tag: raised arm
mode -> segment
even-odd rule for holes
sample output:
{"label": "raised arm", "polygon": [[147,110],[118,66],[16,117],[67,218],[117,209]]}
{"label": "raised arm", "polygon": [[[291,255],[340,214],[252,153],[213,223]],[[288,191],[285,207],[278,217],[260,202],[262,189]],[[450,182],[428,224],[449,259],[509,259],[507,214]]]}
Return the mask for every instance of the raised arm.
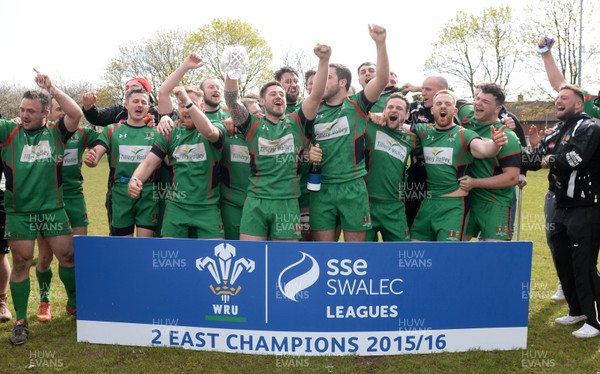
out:
{"label": "raised arm", "polygon": [[221,136],[222,132],[215,126],[212,123],[200,108],[193,103],[188,94],[183,87],[180,86],[173,88],[173,92],[178,99],[180,103],[184,103],[186,107],[191,106],[188,110],[195,126],[198,131],[212,143],[218,141]]}
{"label": "raised arm", "polygon": [[202,67],[204,63],[199,55],[193,52],[188,55],[180,66],[167,77],[159,89],[159,97],[158,110],[159,114],[169,114],[174,110],[170,96],[174,89],[179,83],[185,74],[190,70]]}
{"label": "raised arm", "polygon": [[238,80],[231,79],[229,76],[225,76],[224,87],[224,95],[226,104],[230,111],[231,118],[233,119],[234,126],[238,126],[244,123],[250,115],[244,104],[239,101],[239,95]]}
{"label": "raised arm", "polygon": [[331,54],[331,47],[325,45],[317,44],[313,51],[319,59],[319,62],[315,76],[313,79],[313,88],[310,95],[302,102],[302,111],[307,120],[313,120],[316,116],[320,102],[325,91],[329,68],[329,61]]}
{"label": "raised arm", "polygon": [[544,36],[537,44],[542,47],[545,46],[549,47],[548,51],[542,54],[542,58],[547,75],[550,83],[554,90],[558,92],[563,85],[567,83],[554,58],[552,54],[551,49],[555,41],[553,40],[548,44]]}
{"label": "raised arm", "polygon": [[383,90],[386,86],[389,80],[389,63],[386,45],[386,29],[380,26],[372,24],[374,25],[369,25],[369,31],[371,38],[375,41],[377,53],[376,69],[376,77],[369,82],[364,89],[364,94],[369,102],[373,103],[378,100]]}
{"label": "raised arm", "polygon": [[64,121],[65,127],[69,132],[73,132],[77,130],[80,121],[83,115],[81,108],[78,105],[73,99],[55,86],[47,75],[39,73],[35,68],[34,70],[37,74],[35,80],[39,87],[45,89],[59,104],[65,113]]}

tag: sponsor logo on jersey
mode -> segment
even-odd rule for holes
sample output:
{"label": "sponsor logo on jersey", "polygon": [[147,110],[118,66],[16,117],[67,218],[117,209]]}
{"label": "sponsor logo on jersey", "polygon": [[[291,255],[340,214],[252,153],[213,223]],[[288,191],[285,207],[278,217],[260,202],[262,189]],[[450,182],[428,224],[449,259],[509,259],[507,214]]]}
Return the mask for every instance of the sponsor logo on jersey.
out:
{"label": "sponsor logo on jersey", "polygon": [[439,164],[452,165],[453,159],[453,148],[447,147],[424,147],[423,150],[425,161],[428,164]]}
{"label": "sponsor logo on jersey", "polygon": [[78,150],[76,149],[65,149],[64,153],[63,162],[63,166],[70,166],[77,165],[79,164],[78,155]]}
{"label": "sponsor logo on jersey", "polygon": [[258,142],[258,151],[259,155],[263,155],[267,156],[276,155],[280,154],[293,153],[295,148],[294,139],[293,134],[289,134],[277,139],[273,140],[269,140],[261,137],[259,137]]}
{"label": "sponsor logo on jersey", "polygon": [[145,158],[147,154],[150,150],[151,146],[146,145],[142,146],[128,145],[119,145],[119,162],[130,163],[141,163]]}
{"label": "sponsor logo on jersey", "polygon": [[347,117],[342,117],[331,122],[316,124],[314,128],[316,139],[317,141],[321,141],[351,134],[348,122]]}
{"label": "sponsor logo on jersey", "polygon": [[381,131],[377,131],[376,134],[375,145],[375,149],[386,153],[395,158],[403,162],[406,160],[407,155],[407,151],[406,147],[390,136]]}
{"label": "sponsor logo on jersey", "polygon": [[249,151],[247,146],[230,144],[230,161],[233,162],[237,162],[249,164],[250,162],[250,158]]}
{"label": "sponsor logo on jersey", "polygon": [[49,142],[46,140],[42,140],[36,145],[25,145],[22,151],[20,161],[29,163],[52,158],[51,148]]}
{"label": "sponsor logo on jersey", "polygon": [[200,143],[198,144],[189,144],[181,145],[176,147],[173,153],[173,157],[176,161],[181,162],[190,162],[205,161],[207,160],[207,156],[204,144]]}

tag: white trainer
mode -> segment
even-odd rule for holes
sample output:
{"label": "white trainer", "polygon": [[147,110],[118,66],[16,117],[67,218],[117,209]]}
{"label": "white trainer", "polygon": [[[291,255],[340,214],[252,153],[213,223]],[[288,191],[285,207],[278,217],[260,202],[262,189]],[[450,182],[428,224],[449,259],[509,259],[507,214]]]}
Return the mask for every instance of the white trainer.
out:
{"label": "white trainer", "polygon": [[551,296],[551,300],[556,301],[563,301],[565,300],[565,296],[563,292],[561,284],[559,282],[556,292]]}
{"label": "white trainer", "polygon": [[567,315],[565,316],[554,319],[557,324],[566,325],[572,325],[582,321],[584,321],[588,318],[584,315],[582,315],[576,316]]}
{"label": "white trainer", "polygon": [[579,338],[590,338],[595,337],[600,335],[600,330],[599,330],[592,326],[586,323],[581,327],[581,328],[571,333],[576,337]]}

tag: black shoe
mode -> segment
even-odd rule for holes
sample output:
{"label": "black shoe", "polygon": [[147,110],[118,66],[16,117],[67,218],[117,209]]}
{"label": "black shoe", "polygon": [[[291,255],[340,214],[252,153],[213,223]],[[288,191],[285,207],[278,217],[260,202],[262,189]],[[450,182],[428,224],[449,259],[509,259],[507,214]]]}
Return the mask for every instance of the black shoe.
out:
{"label": "black shoe", "polygon": [[29,332],[28,327],[28,323],[23,319],[17,321],[12,330],[11,335],[9,339],[13,345],[21,345],[25,343],[27,339]]}

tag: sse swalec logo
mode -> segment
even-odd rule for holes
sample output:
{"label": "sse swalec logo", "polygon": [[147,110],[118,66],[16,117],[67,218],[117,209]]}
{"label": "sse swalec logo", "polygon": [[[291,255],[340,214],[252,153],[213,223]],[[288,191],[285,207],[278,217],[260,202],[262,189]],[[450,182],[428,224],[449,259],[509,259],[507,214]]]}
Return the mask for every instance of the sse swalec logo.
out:
{"label": "sse swalec logo", "polygon": [[[293,301],[298,302],[297,296],[310,287],[318,280],[320,272],[319,266],[316,260],[308,254],[304,252],[299,252],[302,254],[302,258],[298,261],[290,265],[281,271],[278,278],[278,288],[282,295],[286,298]],[[297,273],[299,269],[305,269],[306,267],[310,267],[306,271],[298,275]],[[285,280],[290,277],[294,277],[288,281]]]}

